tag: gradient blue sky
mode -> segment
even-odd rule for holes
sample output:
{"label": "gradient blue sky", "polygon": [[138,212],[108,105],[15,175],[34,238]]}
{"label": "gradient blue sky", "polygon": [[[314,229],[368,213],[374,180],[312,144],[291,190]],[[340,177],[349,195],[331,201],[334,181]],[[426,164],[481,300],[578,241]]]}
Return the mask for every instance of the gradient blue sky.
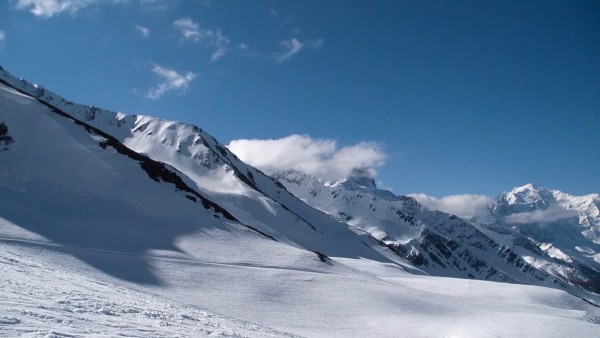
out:
{"label": "gradient blue sky", "polygon": [[295,1],[15,0],[0,2],[0,64],[13,74],[40,84],[72,100],[132,114],[143,114],[197,124],[225,144],[236,139],[277,139],[294,134],[309,135],[312,141],[335,140],[338,149],[364,142],[385,154],[385,165],[377,167],[378,180],[398,194],[421,192],[436,196],[465,193],[493,195],[530,182],[580,195],[600,191],[600,1]]}

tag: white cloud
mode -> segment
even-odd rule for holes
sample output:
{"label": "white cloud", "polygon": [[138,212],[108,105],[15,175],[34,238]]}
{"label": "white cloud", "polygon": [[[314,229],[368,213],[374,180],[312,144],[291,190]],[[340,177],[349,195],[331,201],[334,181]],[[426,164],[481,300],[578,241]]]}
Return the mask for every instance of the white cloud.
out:
{"label": "white cloud", "polygon": [[313,139],[306,135],[291,135],[283,138],[268,140],[250,140],[244,139],[231,141],[227,147],[244,161],[267,172],[292,169],[320,178],[331,181],[335,181],[346,178],[351,174],[354,169],[363,168],[368,168],[371,173],[375,174],[374,168],[383,165],[385,156],[379,145],[373,142],[362,142],[355,145],[339,148],[334,140],[326,140]]}
{"label": "white cloud", "polygon": [[577,217],[577,212],[574,210],[568,210],[556,205],[553,205],[548,208],[544,210],[535,210],[531,212],[526,212],[514,214],[508,216],[504,218],[504,221],[508,223],[519,224],[544,223],[549,223],[568,218]]}
{"label": "white cloud", "polygon": [[468,194],[451,195],[440,198],[430,196],[420,193],[418,194],[409,194],[408,196],[412,197],[425,206],[430,209],[437,210],[456,215],[460,217],[464,217],[483,216],[494,201],[492,198],[484,195]]}
{"label": "white cloud", "polygon": [[50,17],[65,12],[75,13],[80,9],[89,5],[92,2],[89,0],[18,0],[15,8],[23,10],[29,9],[32,14],[43,17]]}
{"label": "white cloud", "polygon": [[204,28],[189,18],[181,18],[173,22],[175,28],[179,30],[183,38],[187,40],[191,40],[195,42],[203,41],[207,43],[207,45],[213,49],[213,52],[211,56],[211,61],[216,61],[225,55],[229,49],[230,40],[222,34],[220,30],[213,30]]}
{"label": "white cloud", "polygon": [[135,25],[135,27],[139,34],[144,38],[148,38],[150,33],[150,30],[146,27],[138,25]]}
{"label": "white cloud", "polygon": [[276,59],[278,62],[282,62],[290,58],[302,50],[304,46],[300,41],[295,38],[284,40],[279,43],[283,50],[276,54]]}
{"label": "white cloud", "polygon": [[159,77],[161,81],[157,86],[150,89],[146,96],[151,99],[156,100],[169,91],[185,91],[188,87],[191,81],[198,76],[192,72],[188,72],[183,75],[172,69],[162,67],[158,65],[154,65],[151,71]]}
{"label": "white cloud", "polygon": [[173,23],[175,27],[179,30],[184,39],[189,39],[194,41],[198,41],[204,39],[208,34],[212,34],[212,31],[199,28],[201,27],[196,23],[189,18],[182,18],[177,20]]}
{"label": "white cloud", "polygon": [[287,60],[300,52],[305,49],[310,49],[315,50],[321,48],[324,42],[322,38],[311,40],[305,41],[301,41],[295,38],[292,38],[278,42],[282,49],[277,53],[275,55],[275,60],[280,63]]}
{"label": "white cloud", "polygon": [[5,31],[0,30],[0,44],[1,44],[6,40],[6,36],[4,32]]}
{"label": "white cloud", "polygon": [[28,10],[33,14],[40,17],[48,18],[66,12],[74,15],[77,11],[94,4],[105,2],[118,3],[126,0],[16,0],[16,8],[20,10]]}

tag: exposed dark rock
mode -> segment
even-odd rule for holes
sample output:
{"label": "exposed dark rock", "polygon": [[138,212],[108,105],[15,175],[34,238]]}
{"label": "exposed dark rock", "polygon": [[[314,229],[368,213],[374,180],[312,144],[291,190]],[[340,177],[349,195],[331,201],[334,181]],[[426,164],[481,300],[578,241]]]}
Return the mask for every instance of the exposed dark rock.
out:
{"label": "exposed dark rock", "polygon": [[13,143],[14,143],[14,139],[8,134],[8,128],[5,123],[1,122],[0,123],[0,151],[3,151],[8,150],[8,146]]}
{"label": "exposed dark rock", "polygon": [[313,251],[318,257],[322,262],[326,262],[330,261],[329,257],[322,253],[318,251]]}

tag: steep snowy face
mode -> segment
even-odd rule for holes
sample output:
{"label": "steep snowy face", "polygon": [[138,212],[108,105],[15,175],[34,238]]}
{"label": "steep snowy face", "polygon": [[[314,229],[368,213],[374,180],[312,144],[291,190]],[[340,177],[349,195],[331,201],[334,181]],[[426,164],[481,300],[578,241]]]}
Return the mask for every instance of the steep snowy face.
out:
{"label": "steep snowy face", "polygon": [[190,181],[167,166],[130,150],[106,133],[71,117],[62,111],[47,106],[32,97],[23,94],[4,84],[0,84],[0,122],[5,126],[12,141],[7,150],[0,152],[0,218],[3,223],[19,226],[1,226],[1,238],[48,243],[62,247],[76,248],[74,255],[100,270],[123,279],[148,284],[161,283],[148,265],[141,264],[124,269],[109,259],[92,258],[77,248],[109,252],[125,252],[136,255],[154,251],[178,252],[181,248],[175,244],[177,238],[194,233],[200,229],[217,229],[272,241],[236,220],[230,213],[193,188]]}
{"label": "steep snowy face", "polygon": [[582,227],[582,234],[589,240],[597,244],[600,244],[600,195],[596,194],[592,194],[583,196],[575,196],[567,194],[557,190],[552,191],[556,202],[556,205],[566,212],[575,215],[579,225]]}
{"label": "steep snowy face", "polygon": [[131,152],[166,165],[167,169],[174,171],[196,191],[224,209],[234,218],[246,226],[272,239],[312,251],[318,251],[328,255],[350,257],[360,256],[380,260],[388,259],[371,249],[370,245],[380,246],[377,242],[365,233],[357,234],[341,222],[309,206],[287,191],[281,184],[254,168],[241,161],[213,137],[198,127],[183,123],[163,120],[141,115],[134,116],[111,112],[103,109],[73,103],[41,87],[14,77],[0,68],[0,80],[50,108],[58,111],[108,135]]}
{"label": "steep snowy face", "polygon": [[406,210],[416,211],[420,207],[412,198],[396,196],[389,192],[377,189],[372,178],[365,176],[354,175],[345,180],[330,184],[311,176],[306,175],[294,170],[290,170],[285,172],[273,173],[273,177],[279,180],[291,192],[309,204],[345,222],[354,227],[367,232],[379,240],[387,244],[405,243],[419,236],[424,226],[405,214]]}

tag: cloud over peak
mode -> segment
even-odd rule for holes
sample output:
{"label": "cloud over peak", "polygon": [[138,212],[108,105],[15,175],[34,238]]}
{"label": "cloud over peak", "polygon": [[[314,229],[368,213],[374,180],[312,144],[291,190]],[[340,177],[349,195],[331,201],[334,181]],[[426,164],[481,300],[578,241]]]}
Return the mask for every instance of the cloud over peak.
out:
{"label": "cloud over peak", "polygon": [[267,172],[293,169],[320,178],[331,181],[337,181],[348,177],[356,168],[368,168],[372,169],[383,165],[386,157],[380,146],[374,142],[361,142],[355,145],[338,148],[335,140],[323,139],[313,139],[307,135],[292,135],[278,139],[262,140],[255,139],[251,140],[245,139],[231,141],[227,147],[244,161]]}
{"label": "cloud over peak", "polygon": [[513,224],[523,224],[542,223],[540,224],[555,222],[564,219],[572,218],[578,215],[576,210],[569,210],[561,207],[557,205],[551,205],[549,208],[541,210],[541,209],[529,212],[517,213],[507,216],[504,219],[505,222]]}
{"label": "cloud over peak", "polygon": [[460,217],[468,217],[481,216],[485,215],[489,208],[494,202],[493,198],[484,195],[470,194],[451,195],[440,198],[433,197],[422,193],[416,194],[408,194],[429,209],[437,210],[456,215]]}
{"label": "cloud over peak", "polygon": [[198,75],[190,71],[184,74],[182,74],[172,69],[162,67],[158,65],[154,65],[151,70],[151,72],[157,75],[161,81],[158,85],[152,88],[147,92],[146,97],[155,100],[170,91],[177,91],[182,92],[186,90],[193,79]]}

